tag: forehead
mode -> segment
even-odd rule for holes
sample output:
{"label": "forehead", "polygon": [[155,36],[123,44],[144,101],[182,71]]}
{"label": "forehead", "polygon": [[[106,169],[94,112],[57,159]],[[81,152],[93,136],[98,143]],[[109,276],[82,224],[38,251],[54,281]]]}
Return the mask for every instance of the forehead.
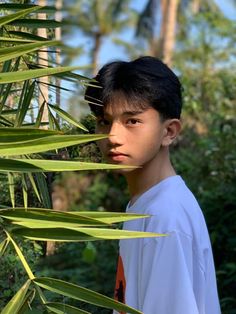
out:
{"label": "forehead", "polygon": [[107,114],[113,116],[125,114],[136,114],[141,113],[147,110],[150,106],[149,104],[141,99],[134,97],[129,97],[120,92],[116,92],[111,95],[111,96],[108,101],[104,104],[103,109],[103,114]]}

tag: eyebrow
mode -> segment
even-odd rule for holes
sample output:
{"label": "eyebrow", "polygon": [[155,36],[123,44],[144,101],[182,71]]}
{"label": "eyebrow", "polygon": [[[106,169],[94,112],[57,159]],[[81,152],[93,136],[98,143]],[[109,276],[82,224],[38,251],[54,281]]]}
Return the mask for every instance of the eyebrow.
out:
{"label": "eyebrow", "polygon": [[136,115],[140,114],[144,112],[144,110],[129,110],[131,111],[126,111],[122,113],[125,115]]}
{"label": "eyebrow", "polygon": [[[129,111],[125,111],[121,114],[124,115],[132,116],[136,115],[141,114],[146,110],[127,110]],[[104,113],[103,117],[104,116],[111,117],[113,116],[108,113]]]}

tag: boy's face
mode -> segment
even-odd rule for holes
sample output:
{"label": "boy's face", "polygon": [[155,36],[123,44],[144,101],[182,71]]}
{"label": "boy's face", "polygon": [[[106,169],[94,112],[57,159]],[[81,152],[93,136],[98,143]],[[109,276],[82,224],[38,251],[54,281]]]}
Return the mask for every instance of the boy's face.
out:
{"label": "boy's face", "polygon": [[150,107],[146,109],[137,109],[126,103],[126,104],[114,106],[106,106],[104,110],[104,116],[97,116],[96,133],[109,134],[109,138],[98,141],[99,147],[105,159],[110,163],[124,165],[139,166],[143,167],[151,161],[158,158],[160,150],[163,146],[168,146],[171,142],[167,135],[168,131],[167,128],[169,120],[162,121],[158,112],[154,109]]}

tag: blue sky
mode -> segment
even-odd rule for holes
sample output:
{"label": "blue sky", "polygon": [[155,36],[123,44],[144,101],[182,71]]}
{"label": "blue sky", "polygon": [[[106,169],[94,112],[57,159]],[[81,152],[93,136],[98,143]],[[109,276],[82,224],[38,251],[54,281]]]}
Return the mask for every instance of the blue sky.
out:
{"label": "blue sky", "polygon": [[[123,49],[112,43],[111,38],[106,38],[103,42],[102,48],[99,55],[99,67],[110,61],[115,60],[127,60],[128,58]],[[222,10],[227,17],[231,19],[236,19],[236,9],[231,2],[234,0],[214,0]],[[76,38],[73,34],[70,39],[66,40],[68,44],[73,46],[74,45],[78,46],[79,45],[87,46],[88,47],[90,43],[90,39],[86,38],[82,34],[77,32]],[[88,55],[83,54],[83,56],[78,58],[74,60],[73,65],[88,65],[90,61]],[[145,5],[146,1],[142,0],[132,0],[131,5],[134,8],[139,11],[141,11]],[[121,37],[127,41],[132,43],[133,33],[127,30],[123,33]],[[64,100],[62,100],[63,106],[68,102],[68,98],[72,95],[67,93],[63,95]],[[64,87],[70,87],[65,81],[64,83]]]}
{"label": "blue sky", "polygon": [[[122,59],[126,60],[127,56],[122,48],[112,43],[111,38],[105,38],[103,42],[102,48],[99,55],[99,67],[110,61],[117,59]],[[227,17],[235,20],[236,16],[236,10],[232,3],[233,0],[214,0],[222,10]],[[74,43],[83,45],[89,45],[89,41],[90,40],[79,34],[75,40],[74,36],[67,42],[73,46]],[[142,0],[132,0],[130,5],[138,11],[140,11],[144,8],[146,1]],[[89,57],[85,55],[74,60],[73,64],[89,64]],[[129,42],[132,41],[133,33],[127,30],[127,31],[123,33],[121,37]]]}

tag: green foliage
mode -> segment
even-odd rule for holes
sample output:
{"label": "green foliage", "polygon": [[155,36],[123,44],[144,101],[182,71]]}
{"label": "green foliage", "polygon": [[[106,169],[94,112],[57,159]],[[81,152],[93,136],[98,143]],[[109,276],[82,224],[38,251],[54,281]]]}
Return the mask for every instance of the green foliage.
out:
{"label": "green foliage", "polygon": [[[99,242],[77,243],[79,244],[71,243],[67,245],[63,244],[58,245],[55,254],[39,260],[38,269],[38,273],[42,276],[51,276],[65,280],[71,280],[75,283],[79,283],[86,288],[93,289],[96,291],[112,297],[115,284],[115,274],[118,255],[118,245],[117,241],[111,241],[107,242],[103,241],[97,241]],[[94,306],[87,304],[83,304],[83,309],[92,313],[109,314],[110,310],[102,308],[98,309]],[[74,300],[71,304],[75,306],[82,305],[79,301]],[[55,296],[51,295],[50,300],[54,302],[56,300]]]}
{"label": "green foliage", "polygon": [[[12,247],[8,246],[2,257],[1,255],[0,282],[1,295],[0,302],[0,308],[3,309],[3,308],[11,298],[20,288],[27,280],[27,275],[24,270],[21,263],[19,257],[15,253],[14,249]],[[27,259],[32,270],[35,271],[36,269],[36,262],[43,253],[43,248],[39,243],[26,241],[21,240],[19,246],[22,251],[27,251]],[[3,239],[3,235],[1,232],[1,239]]]}
{"label": "green foliage", "polygon": [[236,136],[234,131],[236,126],[236,120],[219,119],[209,128],[209,132],[200,136],[192,129],[186,128],[183,133],[183,139],[178,146],[173,149],[172,158],[177,170],[184,178],[196,196],[203,210],[207,223],[212,243],[217,273],[219,294],[221,299],[222,313],[234,313],[233,309],[236,305],[234,295],[234,286],[236,278],[235,249],[236,239],[235,235],[236,203],[236,151],[231,148],[236,146]]}
{"label": "green foliage", "polygon": [[[1,64],[0,87],[1,91],[0,108],[0,172],[7,172],[12,208],[3,203],[0,212],[0,253],[4,255],[2,272],[12,264],[16,267],[8,276],[10,284],[14,279],[17,285],[9,287],[6,282],[1,282],[5,297],[12,297],[6,305],[6,300],[1,300],[2,313],[26,313],[33,305],[33,311],[63,313],[65,308],[68,313],[86,313],[84,311],[64,303],[61,296],[62,303],[48,302],[45,290],[56,293],[65,297],[120,311],[127,311],[134,314],[140,312],[110,298],[88,289],[62,280],[40,276],[36,277],[31,262],[37,260],[37,254],[42,252],[36,245],[34,250],[27,244],[27,257],[24,253],[26,238],[43,241],[75,242],[148,236],[154,237],[159,235],[117,230],[113,224],[131,219],[143,218],[146,216],[100,213],[92,214],[88,212],[79,213],[71,212],[65,213],[45,208],[31,208],[28,204],[29,189],[33,190],[40,203],[51,205],[47,184],[43,172],[70,170],[101,169],[118,168],[114,165],[101,165],[73,161],[47,160],[48,154],[40,154],[46,151],[58,150],[68,146],[76,145],[104,138],[107,135],[68,135],[63,132],[53,131],[62,129],[56,117],[51,113],[51,109],[64,120],[86,131],[84,126],[63,110],[45,100],[37,109],[33,106],[40,91],[36,78],[43,76],[56,75],[63,79],[79,80],[84,82],[88,78],[69,72],[79,67],[41,68],[37,63],[38,48],[55,46],[58,42],[49,40],[42,42],[40,38],[30,36],[33,42],[23,44],[18,40],[3,41],[4,45],[0,47],[0,60]],[[13,7],[19,12],[6,15],[0,18],[1,35],[5,38],[11,37],[10,33],[15,26],[34,27],[57,27],[58,23],[52,20],[43,21],[34,18],[22,19],[27,13],[35,11],[40,7],[29,5],[26,10],[24,6]],[[20,178],[24,207],[16,207],[15,190],[16,177]],[[92,261],[91,248],[91,243],[84,252],[84,259]],[[42,121],[44,108],[49,113],[49,121]],[[15,99],[13,106],[9,106],[7,102],[10,98]],[[36,130],[42,126],[51,128],[53,130]],[[31,110],[31,123],[28,123],[28,115]],[[36,120],[34,116],[34,111],[38,111]],[[19,32],[15,35],[20,36]]]}
{"label": "green foliage", "polygon": [[[0,157],[0,170],[8,173],[8,178],[0,173],[1,208],[7,209],[0,219],[0,252],[1,256],[0,285],[4,296],[0,300],[1,310],[15,293],[14,300],[5,309],[5,313],[17,313],[17,308],[26,313],[30,302],[36,314],[47,311],[43,304],[47,303],[47,309],[57,313],[63,313],[64,309],[70,313],[83,313],[78,307],[93,313],[110,313],[110,310],[97,308],[80,301],[46,291],[42,291],[33,276],[55,277],[65,281],[72,281],[85,287],[112,296],[113,290],[117,248],[117,243],[111,241],[59,244],[55,255],[41,259],[42,247],[16,236],[17,228],[21,227],[21,233],[25,235],[29,233],[39,236],[56,224],[67,229],[68,236],[90,238],[92,235],[78,233],[74,228],[83,217],[97,225],[99,216],[103,224],[119,222],[128,218],[120,214],[116,217],[114,213],[105,214],[104,210],[113,210],[118,212],[125,207],[128,197],[123,178],[117,174],[99,172],[96,177],[91,171],[76,175],[70,172],[57,177],[56,183],[66,189],[70,199],[71,209],[80,211],[59,215],[51,210],[51,200],[48,188],[51,174],[44,175],[41,170],[48,171],[108,168],[107,165],[92,164],[102,159],[94,142],[86,143],[86,139],[96,139],[84,136],[82,130],[86,128],[93,134],[94,128],[93,117],[82,121],[82,125],[73,117],[53,103],[43,103],[40,108],[36,105],[40,89],[36,78],[46,74],[52,75],[49,87],[56,88],[55,79],[62,79],[83,84],[86,78],[71,71],[79,67],[50,68],[42,69],[37,63],[37,48],[42,47],[46,49],[55,45],[56,41],[46,41],[32,30],[32,26],[38,27],[42,23],[35,19],[38,8],[29,4],[0,4],[1,9],[6,10],[0,20],[1,27],[0,32],[1,39],[0,56],[2,61],[0,65],[1,74],[0,95],[0,138],[2,149],[11,149]],[[235,24],[224,16],[212,1],[202,2],[200,12],[193,16],[185,6],[180,10],[177,42],[174,59],[176,71],[180,73],[185,89],[184,97],[185,107],[184,119],[186,124],[183,134],[172,153],[174,163],[177,170],[184,178],[197,197],[205,214],[213,245],[222,309],[223,314],[235,314],[236,305],[234,296],[236,276],[235,253],[235,220],[236,192],[235,171],[236,167],[235,140]],[[103,36],[111,32],[111,24],[103,17],[118,18],[117,30],[127,23],[112,13],[117,11],[128,13],[118,6],[125,1],[116,1],[116,8],[109,4],[109,12],[108,16],[97,15],[96,20],[103,31]],[[91,13],[88,20],[75,18],[82,23],[81,28],[86,32],[87,25],[91,25]],[[43,109],[49,109],[50,123],[42,121]],[[53,230],[55,237],[64,233],[59,228]],[[78,11],[86,15],[88,7],[79,7]],[[57,120],[57,114],[68,125],[64,127]],[[55,12],[55,8],[49,7],[41,9],[50,13]],[[87,34],[94,38],[94,28],[90,27]],[[48,27],[59,26],[53,20],[48,22]],[[72,146],[66,149],[63,148],[68,140]],[[67,129],[71,124],[82,129]],[[30,231],[29,227],[36,226],[41,229]],[[24,203],[28,210],[18,209]],[[53,130],[37,130],[46,126]],[[52,142],[56,135],[60,144]],[[81,142],[81,137],[85,141],[79,146],[74,144]],[[39,210],[34,207],[44,207],[48,210]],[[49,64],[56,64],[52,56]],[[26,146],[33,148],[30,155]],[[69,155],[73,160],[69,161],[56,159],[68,159]],[[26,12],[33,13],[25,19]],[[10,150],[14,156],[7,158]],[[10,209],[11,203],[15,206],[15,210]],[[8,232],[8,237],[3,233],[3,229]],[[17,25],[24,25],[24,31]],[[53,151],[42,153],[57,148],[57,152]],[[27,280],[27,272],[32,281]],[[51,35],[55,31],[48,29]],[[11,198],[8,188],[10,183]],[[84,212],[85,208],[91,211]],[[63,46],[64,51],[69,50]],[[77,309],[70,307],[69,303]]]}

